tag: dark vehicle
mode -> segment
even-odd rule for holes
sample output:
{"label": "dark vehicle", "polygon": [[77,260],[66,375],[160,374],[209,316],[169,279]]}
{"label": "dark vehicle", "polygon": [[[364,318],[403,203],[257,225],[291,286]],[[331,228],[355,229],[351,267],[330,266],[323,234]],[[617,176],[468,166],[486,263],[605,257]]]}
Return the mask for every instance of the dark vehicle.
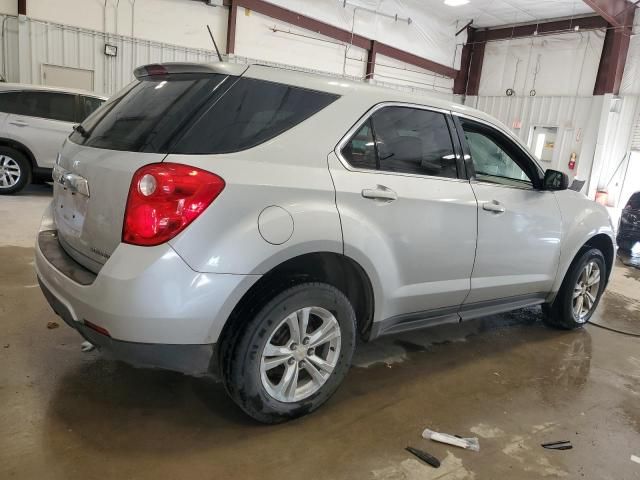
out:
{"label": "dark vehicle", "polygon": [[635,192],[630,198],[622,212],[617,237],[617,243],[620,250],[640,255],[640,192]]}

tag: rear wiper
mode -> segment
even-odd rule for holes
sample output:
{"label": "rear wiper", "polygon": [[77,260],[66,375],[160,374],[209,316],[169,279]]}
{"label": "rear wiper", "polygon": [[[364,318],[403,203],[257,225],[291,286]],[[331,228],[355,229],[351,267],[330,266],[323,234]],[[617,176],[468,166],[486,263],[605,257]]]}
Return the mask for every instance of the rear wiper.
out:
{"label": "rear wiper", "polygon": [[81,124],[77,124],[79,125],[74,126],[74,131],[78,132],[82,137],[86,139],[87,138],[89,137],[89,134]]}

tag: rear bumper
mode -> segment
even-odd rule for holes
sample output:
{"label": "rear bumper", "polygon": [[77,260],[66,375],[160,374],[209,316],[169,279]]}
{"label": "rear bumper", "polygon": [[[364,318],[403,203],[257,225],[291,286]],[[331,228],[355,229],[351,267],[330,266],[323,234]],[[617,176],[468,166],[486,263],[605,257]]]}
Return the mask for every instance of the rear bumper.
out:
{"label": "rear bumper", "polygon": [[[236,304],[259,277],[254,275],[205,274],[192,270],[169,245],[143,247],[121,244],[97,274],[88,271],[66,254],[57,240],[46,213],[35,251],[35,269],[44,294],[54,310],[73,328],[94,344],[118,358],[136,365],[152,366],[182,371],[186,373],[202,373],[203,368],[208,369],[211,357],[223,327]],[[100,334],[87,326],[87,322],[107,330],[110,336]]]}
{"label": "rear bumper", "polygon": [[196,376],[217,373],[216,354],[216,344],[195,345],[149,344],[116,340],[92,329],[82,322],[74,321],[70,312],[64,304],[50,292],[46,285],[39,281],[43,294],[56,314],[64,320],[67,325],[79,332],[81,336],[98,348],[107,357],[125,362],[137,367],[150,368],[159,368],[176,371]]}

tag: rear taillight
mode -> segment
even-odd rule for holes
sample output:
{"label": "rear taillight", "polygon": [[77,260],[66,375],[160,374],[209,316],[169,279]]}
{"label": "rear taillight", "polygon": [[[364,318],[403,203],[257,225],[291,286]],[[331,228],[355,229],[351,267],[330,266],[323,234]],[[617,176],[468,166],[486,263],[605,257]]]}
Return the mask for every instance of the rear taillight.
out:
{"label": "rear taillight", "polygon": [[190,166],[172,163],[158,163],[144,166],[135,173],[132,179],[126,207],[122,239],[124,243],[145,246],[153,246],[166,242],[182,231],[210,205],[226,186],[224,180],[215,174]]}

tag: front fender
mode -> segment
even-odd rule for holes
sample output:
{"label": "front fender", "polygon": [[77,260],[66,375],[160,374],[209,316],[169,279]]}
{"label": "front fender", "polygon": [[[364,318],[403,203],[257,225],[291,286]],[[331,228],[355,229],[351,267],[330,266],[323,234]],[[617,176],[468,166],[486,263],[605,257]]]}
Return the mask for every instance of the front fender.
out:
{"label": "front fender", "polygon": [[559,290],[572,262],[582,247],[598,235],[605,235],[611,242],[611,246],[615,251],[615,236],[611,219],[605,207],[591,200],[579,193],[567,190],[555,194],[562,217],[562,234],[561,253],[555,282],[551,293],[547,300],[551,302]]}

